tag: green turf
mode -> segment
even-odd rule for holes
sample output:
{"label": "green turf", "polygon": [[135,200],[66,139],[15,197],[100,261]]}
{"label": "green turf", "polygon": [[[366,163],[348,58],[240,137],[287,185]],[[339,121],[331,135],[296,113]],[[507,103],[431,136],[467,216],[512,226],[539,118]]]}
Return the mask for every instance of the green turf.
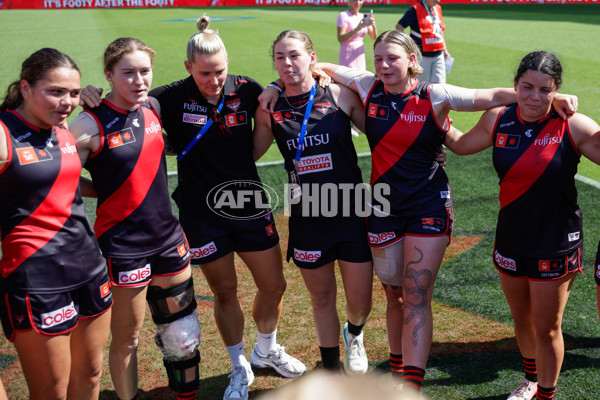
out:
{"label": "green turf", "polygon": [[[293,28],[304,30],[312,37],[320,60],[336,62],[339,45],[335,38],[335,19],[341,7],[180,9],[0,11],[0,40],[3,56],[0,65],[0,90],[16,79],[21,61],[32,52],[43,46],[56,47],[71,55],[80,65],[84,83],[107,87],[102,74],[101,53],[109,42],[118,36],[133,36],[144,40],[157,51],[154,87],[186,76],[183,64],[187,39],[194,31],[194,22],[170,20],[199,17],[204,11],[223,19],[214,21],[211,27],[218,29],[228,49],[231,73],[249,75],[265,85],[276,77],[269,55],[270,43],[281,30]],[[600,13],[597,5],[443,5],[448,48],[456,60],[453,71],[448,77],[449,83],[470,87],[510,86],[518,62],[523,55],[531,50],[546,49],[558,54],[565,68],[563,92],[579,95],[580,111],[600,122],[600,111],[597,104],[600,93],[600,56],[597,39],[600,35]],[[434,300],[501,322],[511,323],[509,311],[499,286],[497,275],[490,262],[497,209],[497,178],[492,168],[490,151],[478,155],[461,158],[450,154],[447,170],[454,190],[457,236],[482,235],[483,239],[477,246],[443,266],[436,285]],[[600,399],[597,381],[600,358],[600,323],[596,314],[592,265],[595,248],[600,235],[595,223],[600,217],[596,201],[598,189],[578,183],[584,225],[586,274],[577,278],[565,315],[564,326],[565,339],[569,346],[560,380],[559,399]],[[522,375],[519,356],[515,353],[476,353],[468,355],[435,357],[430,360],[424,391],[435,399],[503,399]],[[380,32],[393,27],[408,6],[373,6]],[[260,168],[261,177],[271,186],[281,188],[286,177],[280,165]],[[455,125],[466,130],[476,122],[478,114],[452,113]],[[600,180],[598,166],[583,161],[580,174]],[[359,152],[369,151],[363,136],[355,140]],[[369,173],[369,157],[360,160],[365,180]],[[272,148],[263,161],[280,159],[276,149]],[[366,37],[368,60],[372,59],[372,42]],[[87,203],[91,213],[94,205]]]}

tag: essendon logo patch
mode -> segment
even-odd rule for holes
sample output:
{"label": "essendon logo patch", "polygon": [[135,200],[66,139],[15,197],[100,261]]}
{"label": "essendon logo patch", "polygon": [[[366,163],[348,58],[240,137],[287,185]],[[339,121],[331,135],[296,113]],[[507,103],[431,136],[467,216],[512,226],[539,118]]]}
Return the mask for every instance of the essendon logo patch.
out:
{"label": "essendon logo patch", "polygon": [[275,112],[271,114],[272,117],[275,123],[281,123],[285,121],[295,121],[296,119],[295,114],[290,110],[280,110],[282,111]]}
{"label": "essendon logo patch", "polygon": [[100,286],[100,292],[102,299],[110,294],[110,282],[106,282],[106,283]]}
{"label": "essendon logo patch", "polygon": [[560,269],[560,260],[539,260],[539,271],[542,272],[546,272]]}
{"label": "essendon logo patch", "polygon": [[370,103],[368,107],[368,116],[373,118],[385,120],[388,120],[389,112],[389,108],[386,106]]}
{"label": "essendon logo patch", "polygon": [[241,100],[239,99],[233,99],[235,100],[231,100],[226,103],[227,107],[231,109],[235,112],[238,110],[241,104]]}
{"label": "essendon logo patch", "polygon": [[112,149],[112,148],[119,147],[126,144],[132,143],[136,141],[135,137],[131,128],[126,128],[124,130],[112,133],[107,135],[108,147]]}
{"label": "essendon logo patch", "polygon": [[323,114],[326,114],[329,109],[331,106],[332,105],[328,102],[324,103],[314,104],[315,109]]}
{"label": "essendon logo patch", "polygon": [[20,164],[23,165],[45,161],[52,160],[53,158],[50,153],[43,149],[38,149],[31,147],[25,147],[21,148],[16,149]]}
{"label": "essendon logo patch", "polygon": [[247,124],[247,118],[245,110],[244,112],[236,113],[229,114],[225,115],[225,120],[228,127]]}
{"label": "essendon logo patch", "polygon": [[441,232],[443,228],[444,230],[445,224],[442,218],[423,218],[422,220],[423,228],[440,232]]}
{"label": "essendon logo patch", "polygon": [[520,136],[516,135],[504,134],[500,133],[497,135],[495,147],[508,148],[518,148],[520,141]]}

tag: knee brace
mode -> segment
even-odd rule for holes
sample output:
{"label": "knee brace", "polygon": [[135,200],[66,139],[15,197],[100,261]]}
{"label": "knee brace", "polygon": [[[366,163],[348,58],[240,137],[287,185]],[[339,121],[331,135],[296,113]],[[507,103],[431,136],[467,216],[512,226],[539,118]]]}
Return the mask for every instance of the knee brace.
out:
{"label": "knee brace", "polygon": [[199,386],[199,363],[201,359],[199,351],[195,350],[193,357],[183,360],[173,361],[163,358],[163,362],[168,376],[169,387],[177,393],[183,393],[197,390]]}
{"label": "knee brace", "polygon": [[188,280],[170,288],[164,289],[157,286],[149,286],[147,293],[147,301],[151,311],[153,320],[156,325],[171,323],[192,313],[196,309],[197,305],[194,295],[193,282],[191,276]]}
{"label": "knee brace", "polygon": [[194,297],[193,282],[191,278],[189,280],[173,287],[166,289],[154,286],[148,287],[147,300],[152,312],[153,321],[157,324],[155,339],[156,344],[163,354],[163,360],[169,379],[169,387],[178,393],[190,391],[197,389],[199,385],[199,368],[200,354],[198,349],[201,339],[201,328],[196,310],[197,305]]}

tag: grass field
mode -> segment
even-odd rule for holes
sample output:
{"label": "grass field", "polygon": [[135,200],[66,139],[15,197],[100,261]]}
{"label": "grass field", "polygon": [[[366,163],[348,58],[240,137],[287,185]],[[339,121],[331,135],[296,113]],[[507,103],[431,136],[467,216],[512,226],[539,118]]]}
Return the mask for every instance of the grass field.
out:
{"label": "grass field", "polygon": [[[194,20],[205,11],[215,19],[211,27],[218,29],[229,51],[230,72],[251,76],[265,85],[276,77],[269,55],[270,43],[281,30],[293,28],[304,30],[312,36],[320,60],[336,62],[338,46],[335,36],[335,21],[341,7],[246,8],[137,10],[1,11],[0,16],[0,90],[17,77],[21,61],[32,52],[44,46],[56,47],[72,56],[81,67],[84,83],[107,87],[102,74],[101,55],[106,45],[118,36],[132,36],[144,40],[157,51],[154,87],[186,76],[183,64],[187,39],[195,30]],[[491,165],[491,153],[487,152],[463,158],[449,154],[447,170],[454,190],[456,220],[454,240],[436,283],[434,342],[423,392],[434,399],[504,399],[522,376],[521,362],[512,333],[511,318],[491,262],[498,194],[497,178]],[[565,68],[562,91],[578,95],[581,112],[600,122],[600,74],[600,7],[593,5],[502,5],[443,5],[448,47],[456,61],[448,82],[467,87],[511,86],[516,66],[523,55],[532,50],[545,49],[558,53]],[[598,199],[600,189],[578,182],[580,204],[584,214],[585,261],[587,272],[577,278],[564,318],[564,335],[567,349],[557,395],[559,399],[600,399],[600,322],[597,316],[592,268],[595,249],[600,237]],[[285,265],[288,285],[279,336],[283,345],[313,368],[319,360],[308,295],[295,266]],[[195,275],[203,328],[200,399],[220,399],[227,382],[229,362],[213,322],[210,291],[197,269]],[[170,399],[159,353],[153,346],[152,325],[147,323],[140,351],[141,384],[147,399]],[[366,345],[373,370],[386,370],[387,352],[384,320],[385,304],[380,287],[375,283],[374,309],[366,329]],[[12,345],[0,339],[0,376],[7,387],[10,399],[27,399],[26,388]],[[256,335],[250,312],[253,293],[251,277],[239,262],[240,294],[248,322],[246,332],[247,349],[251,348]],[[407,6],[373,6],[379,32],[393,28]],[[270,373],[259,373],[250,397],[288,382]],[[280,187],[285,178],[281,165],[259,168],[264,181],[274,187]],[[454,113],[452,117],[457,128],[467,129],[477,120],[478,114]],[[579,173],[600,181],[599,167],[583,161]],[[102,399],[116,399],[107,370],[102,382]],[[286,220],[279,214],[278,225],[285,252]],[[360,164],[364,175],[368,177],[370,157],[363,157]],[[369,151],[363,136],[355,141],[359,152]],[[372,60],[372,43],[366,38],[367,60]],[[273,147],[264,160],[281,158]],[[338,310],[343,316],[343,303]]]}

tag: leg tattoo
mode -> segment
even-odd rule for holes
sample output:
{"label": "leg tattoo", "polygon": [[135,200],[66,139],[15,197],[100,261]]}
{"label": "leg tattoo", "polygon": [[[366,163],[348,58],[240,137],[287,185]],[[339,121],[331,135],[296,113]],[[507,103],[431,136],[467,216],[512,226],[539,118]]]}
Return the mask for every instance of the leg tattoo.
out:
{"label": "leg tattoo", "polygon": [[412,338],[412,342],[415,347],[418,345],[418,331],[426,324],[426,315],[425,311],[428,306],[428,292],[433,282],[433,276],[432,272],[426,269],[418,270],[414,269],[411,265],[418,265],[423,259],[423,252],[415,246],[415,250],[421,255],[418,260],[408,262],[406,267],[405,276],[405,290],[407,294],[416,294],[421,297],[421,301],[416,304],[404,298],[405,310],[410,310],[409,314],[404,317],[404,325],[410,323],[413,319],[417,318],[418,322],[413,329]]}

